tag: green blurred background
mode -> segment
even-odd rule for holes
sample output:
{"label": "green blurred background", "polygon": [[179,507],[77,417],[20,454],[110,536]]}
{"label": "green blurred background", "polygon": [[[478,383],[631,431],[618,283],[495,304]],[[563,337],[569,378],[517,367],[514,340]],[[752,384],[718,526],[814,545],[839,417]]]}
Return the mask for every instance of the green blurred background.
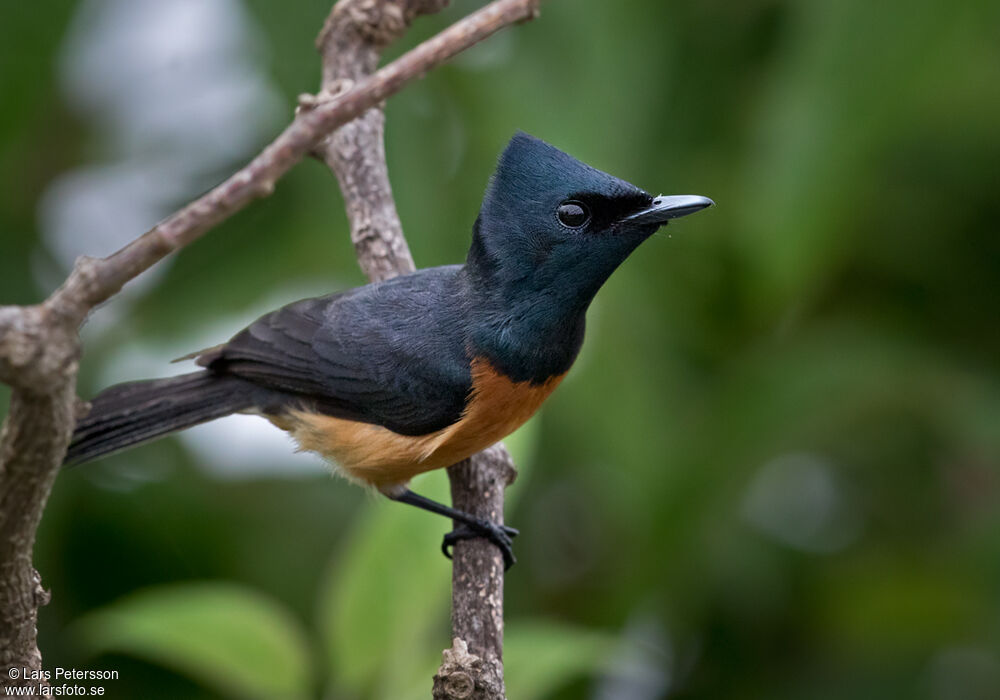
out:
{"label": "green blurred background", "polygon": [[[507,585],[507,671],[511,700],[703,698],[972,700],[1000,697],[1000,9],[995,1],[548,0],[539,20],[500,34],[387,102],[387,152],[398,205],[418,266],[460,262],[494,157],[518,128],[653,192],[708,194],[719,206],[671,226],[645,244],[606,285],[589,313],[589,335],[577,367],[536,419],[509,440],[522,468],[506,517],[523,532]],[[292,455],[288,440],[261,420],[233,418],[64,474],[57,482],[39,534],[37,566],[54,597],[39,619],[46,666],[119,669],[122,679],[102,684],[113,698],[424,698],[448,634],[449,565],[436,551],[447,524],[331,479],[317,460]],[[330,0],[49,0],[0,5],[0,303],[32,303],[52,291],[76,255],[108,253],[242,164],[289,120],[297,93],[316,90],[320,73],[312,44]],[[319,163],[297,165],[267,200],[259,201],[133,285],[94,316],[86,331],[79,392],[88,397],[109,382],[178,372],[169,359],[226,338],[265,310],[303,296],[361,284],[335,181]],[[420,20],[393,56],[479,5],[459,0],[442,15]],[[447,482],[437,473],[415,483],[423,493],[446,497]]]}

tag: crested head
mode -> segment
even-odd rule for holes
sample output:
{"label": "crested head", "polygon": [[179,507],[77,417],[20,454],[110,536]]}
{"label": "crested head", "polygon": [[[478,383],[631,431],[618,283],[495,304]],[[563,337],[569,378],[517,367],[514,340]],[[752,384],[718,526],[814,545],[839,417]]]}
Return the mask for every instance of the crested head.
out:
{"label": "crested head", "polygon": [[592,295],[604,280],[657,226],[627,224],[626,217],[650,206],[654,197],[634,185],[589,166],[539,139],[519,131],[511,140],[501,155],[486,192],[477,222],[469,261],[500,282],[516,283],[522,288],[538,289],[551,286],[559,279],[558,291]]}
{"label": "crested head", "polygon": [[[511,376],[525,376],[524,366],[538,371],[541,353],[550,358],[545,371],[557,369],[573,359],[582,333],[584,311],[602,284],[641,242],[669,220],[708,206],[710,200],[697,197],[654,197],[636,186],[587,165],[537,138],[519,131],[509,142],[489,183],[476,224],[466,268],[478,296],[480,309],[491,309],[476,343]],[[549,374],[529,374],[533,380]]]}
{"label": "crested head", "polygon": [[570,198],[579,195],[597,195],[612,199],[620,199],[637,206],[643,206],[653,198],[641,189],[623,180],[593,168],[545,142],[519,130],[512,138],[502,153],[484,200],[484,206],[490,204],[505,208],[521,209],[525,200],[537,200],[550,197]]}

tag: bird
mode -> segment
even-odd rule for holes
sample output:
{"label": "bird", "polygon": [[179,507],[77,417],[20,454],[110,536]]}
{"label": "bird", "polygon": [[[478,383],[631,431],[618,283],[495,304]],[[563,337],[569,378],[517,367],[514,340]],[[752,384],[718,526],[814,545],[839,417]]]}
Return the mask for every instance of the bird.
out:
{"label": "bird", "polygon": [[519,531],[450,507],[414,493],[408,484],[415,475],[454,464],[503,439],[531,417],[565,377],[583,345],[587,308],[603,283],[642,242],[671,220],[711,207],[713,200],[697,195],[654,196],[629,183],[585,164],[543,141],[519,130],[501,153],[472,229],[472,240],[465,263],[430,268],[336,293],[297,301],[262,316],[223,344],[188,355],[202,369],[179,376],[123,383],[103,390],[90,403],[90,412],[76,423],[64,464],[81,464],[232,413],[257,413],[290,434],[300,449],[320,454],[342,475],[388,497],[450,518],[457,524],[441,543],[446,556],[459,540],[483,536],[500,548],[507,568],[515,562],[511,540]]}

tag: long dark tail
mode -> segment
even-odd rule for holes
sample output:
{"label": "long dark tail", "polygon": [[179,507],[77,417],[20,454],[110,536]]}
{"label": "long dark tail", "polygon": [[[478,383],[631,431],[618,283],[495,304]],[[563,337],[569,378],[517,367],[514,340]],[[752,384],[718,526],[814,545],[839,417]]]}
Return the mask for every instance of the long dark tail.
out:
{"label": "long dark tail", "polygon": [[91,412],[77,424],[64,464],[69,465],[78,464],[152,440],[170,433],[221,417],[252,406],[251,392],[245,381],[234,377],[219,376],[207,370],[169,378],[125,383],[110,387],[93,399]]}

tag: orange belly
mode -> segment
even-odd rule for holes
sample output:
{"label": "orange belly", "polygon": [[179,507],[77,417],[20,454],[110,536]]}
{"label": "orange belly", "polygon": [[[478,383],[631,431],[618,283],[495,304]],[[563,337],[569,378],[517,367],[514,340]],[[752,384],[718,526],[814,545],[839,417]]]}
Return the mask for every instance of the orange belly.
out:
{"label": "orange belly", "polygon": [[460,419],[446,428],[426,435],[408,437],[381,426],[301,411],[291,411],[290,416],[275,423],[292,434],[301,449],[317,452],[336,464],[346,476],[389,493],[397,492],[414,476],[423,472],[452,465],[488,447],[508,435],[532,416],[565,375],[553,377],[541,384],[514,382],[497,372],[488,361],[477,357],[471,364],[472,386],[470,398]]}

